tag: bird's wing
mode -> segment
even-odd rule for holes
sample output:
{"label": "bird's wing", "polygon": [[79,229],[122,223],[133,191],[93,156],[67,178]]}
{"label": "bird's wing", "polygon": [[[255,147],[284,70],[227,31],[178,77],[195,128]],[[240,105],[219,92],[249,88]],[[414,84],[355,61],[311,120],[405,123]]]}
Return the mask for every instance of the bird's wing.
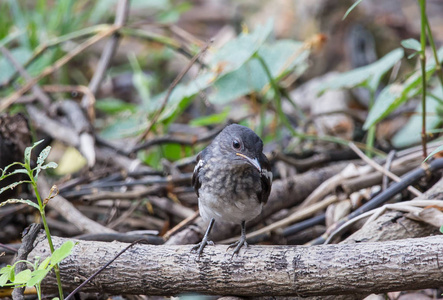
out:
{"label": "bird's wing", "polygon": [[203,164],[203,160],[201,158],[201,152],[197,155],[196,159],[197,163],[194,169],[193,175],[192,178],[192,185],[198,197],[199,197],[199,189],[201,185],[201,183],[199,177],[199,173],[201,168]]}
{"label": "bird's wing", "polygon": [[260,164],[262,169],[260,175],[261,186],[262,188],[261,192],[257,194],[259,200],[264,204],[266,204],[270,194],[272,185],[272,174],[270,165],[268,160],[264,154],[263,154],[261,158],[260,159]]}

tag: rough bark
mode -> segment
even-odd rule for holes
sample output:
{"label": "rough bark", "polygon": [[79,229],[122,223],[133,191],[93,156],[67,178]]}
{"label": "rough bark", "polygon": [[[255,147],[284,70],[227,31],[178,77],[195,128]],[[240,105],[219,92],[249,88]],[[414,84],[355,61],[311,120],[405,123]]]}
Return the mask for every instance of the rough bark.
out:
{"label": "rough bark", "polygon": [[[443,251],[443,235],[423,238],[399,240],[380,243],[365,243],[311,246],[253,246],[241,251],[240,255],[231,257],[232,251],[223,245],[207,246],[201,258],[190,252],[192,246],[173,246],[136,245],[121,256],[88,285],[84,287],[83,291],[119,294],[174,295],[189,292],[220,295],[253,296],[313,296],[346,294],[351,295],[364,295],[398,290],[431,288],[443,285],[443,265],[440,261]],[[128,244],[109,242],[79,241],[71,255],[61,263],[61,273],[65,291],[72,290]],[[49,253],[46,241],[42,235],[37,241],[30,257],[40,256],[44,259]],[[45,279],[43,291],[56,291],[54,277]],[[59,245],[66,239],[54,237],[54,244]]]}
{"label": "rough bark", "polygon": [[[13,262],[17,262],[21,260],[26,260],[28,255],[33,249],[33,241],[37,238],[39,230],[40,230],[41,226],[40,224],[31,224],[28,229],[27,234],[23,237],[22,244],[19,249],[16,257]],[[20,287],[14,289],[12,293],[13,300],[23,300],[25,299],[24,295],[25,287]],[[23,262],[21,262],[16,265],[15,270],[16,274],[26,269],[27,265]]]}

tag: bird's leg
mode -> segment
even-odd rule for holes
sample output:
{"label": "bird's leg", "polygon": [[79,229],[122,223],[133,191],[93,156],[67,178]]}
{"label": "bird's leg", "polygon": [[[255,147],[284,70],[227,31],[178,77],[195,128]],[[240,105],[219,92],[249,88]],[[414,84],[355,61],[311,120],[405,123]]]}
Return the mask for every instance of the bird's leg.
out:
{"label": "bird's leg", "polygon": [[239,251],[243,245],[247,247],[248,247],[248,245],[246,241],[246,230],[245,221],[242,221],[241,224],[241,236],[239,240],[239,241],[229,245],[228,248],[236,247],[235,248],[233,252],[233,256],[235,254],[238,254]]}
{"label": "bird's leg", "polygon": [[211,218],[210,222],[205,233],[201,242],[194,246],[191,250],[192,251],[198,250],[197,251],[199,257],[200,257],[206,245],[209,244],[213,245],[213,242],[208,240],[208,236],[214,224],[214,218]]}

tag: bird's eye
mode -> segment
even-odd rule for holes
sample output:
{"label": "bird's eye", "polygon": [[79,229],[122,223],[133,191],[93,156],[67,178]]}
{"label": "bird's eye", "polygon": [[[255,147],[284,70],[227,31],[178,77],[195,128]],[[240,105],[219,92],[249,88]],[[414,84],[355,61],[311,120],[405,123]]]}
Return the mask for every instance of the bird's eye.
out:
{"label": "bird's eye", "polygon": [[240,142],[236,139],[234,139],[232,143],[232,147],[237,150],[238,150],[242,147],[241,146]]}

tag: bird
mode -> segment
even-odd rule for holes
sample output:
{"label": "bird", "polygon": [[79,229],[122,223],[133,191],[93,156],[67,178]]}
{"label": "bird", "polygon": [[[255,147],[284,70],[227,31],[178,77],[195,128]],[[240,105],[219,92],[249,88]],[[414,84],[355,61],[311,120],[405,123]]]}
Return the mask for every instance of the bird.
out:
{"label": "bird", "polygon": [[260,214],[270,195],[272,184],[272,174],[270,164],[267,158],[263,153],[263,143],[259,136],[250,128],[236,124],[231,124],[224,128],[207,147],[198,154],[192,178],[192,185],[198,197],[199,213],[203,220],[209,223],[206,231],[201,242],[193,247],[191,251],[197,251],[200,258],[206,245],[214,243],[207,238],[215,221],[234,223],[241,225],[241,238],[236,242],[230,245],[227,249],[235,247],[232,255],[237,254],[243,246],[248,246],[246,239],[246,223]]}

